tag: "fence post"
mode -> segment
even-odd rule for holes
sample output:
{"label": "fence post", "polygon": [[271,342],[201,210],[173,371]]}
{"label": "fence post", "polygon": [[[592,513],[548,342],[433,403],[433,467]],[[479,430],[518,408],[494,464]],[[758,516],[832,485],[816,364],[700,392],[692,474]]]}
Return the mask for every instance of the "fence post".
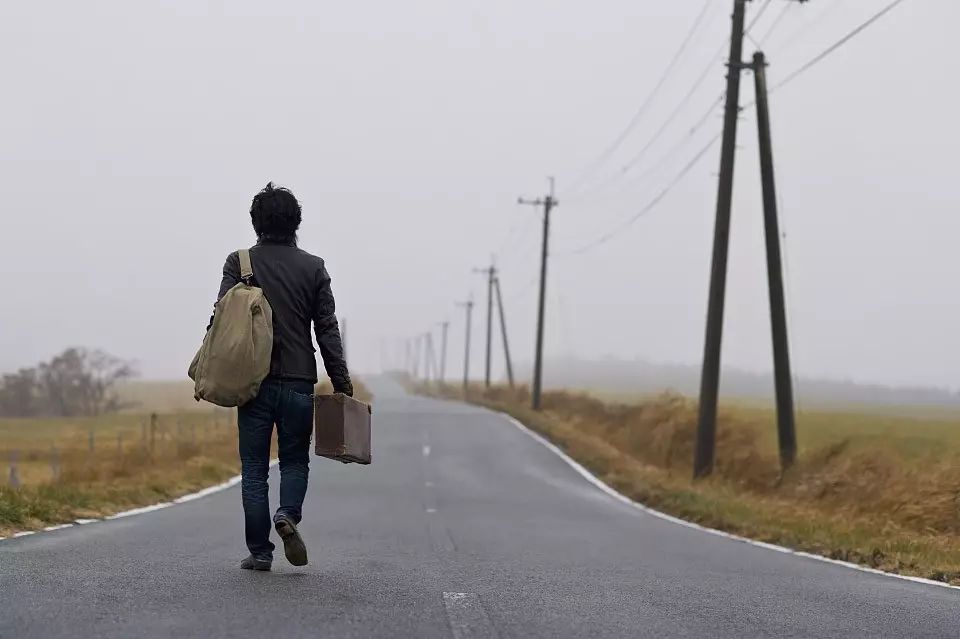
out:
{"label": "fence post", "polygon": [[20,485],[20,481],[18,473],[17,463],[18,459],[18,451],[10,451],[10,460],[9,477],[8,481],[10,488],[19,489]]}
{"label": "fence post", "polygon": [[94,453],[95,449],[95,435],[94,428],[92,425],[89,430],[89,441],[88,445],[90,454]]}
{"label": "fence post", "polygon": [[155,449],[155,441],[157,425],[158,417],[156,413],[152,413],[150,417],[149,438],[149,448],[151,455]]}
{"label": "fence post", "polygon": [[51,469],[54,481],[59,481],[61,475],[61,471],[60,462],[59,452],[55,445],[51,445]]}
{"label": "fence post", "polygon": [[122,455],[123,451],[123,435],[122,433],[118,433],[117,438],[117,451],[119,455]]}

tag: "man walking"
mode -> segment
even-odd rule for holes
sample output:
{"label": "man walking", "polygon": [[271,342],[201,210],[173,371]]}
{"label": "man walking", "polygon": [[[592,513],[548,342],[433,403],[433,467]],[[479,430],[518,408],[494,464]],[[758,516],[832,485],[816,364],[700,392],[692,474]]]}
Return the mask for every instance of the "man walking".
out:
{"label": "man walking", "polygon": [[[273,311],[274,338],[269,375],[262,383],[258,395],[238,408],[239,450],[242,467],[242,497],[245,519],[245,536],[250,555],[241,562],[242,569],[270,571],[275,546],[269,539],[271,520],[267,484],[271,435],[277,425],[280,473],[280,505],[271,519],[284,545],[285,556],[295,566],[307,564],[307,550],[298,531],[308,481],[309,449],[313,425],[313,390],[318,378],[311,332],[312,322],[326,371],[335,392],[353,395],[351,379],[345,362],[329,275],[323,260],[297,247],[297,231],[301,222],[301,207],[294,195],[287,189],[269,184],[253,198],[249,213],[258,242],[249,252],[253,273],[253,284],[261,288]],[[218,300],[241,280],[239,252],[233,252],[226,259]]]}

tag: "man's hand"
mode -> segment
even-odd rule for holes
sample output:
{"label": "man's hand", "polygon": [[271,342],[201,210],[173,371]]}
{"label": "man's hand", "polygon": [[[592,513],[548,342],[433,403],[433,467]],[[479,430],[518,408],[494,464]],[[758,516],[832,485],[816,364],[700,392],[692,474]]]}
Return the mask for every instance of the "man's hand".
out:
{"label": "man's hand", "polygon": [[340,393],[348,396],[353,398],[354,391],[351,380],[332,380],[333,387],[335,393]]}

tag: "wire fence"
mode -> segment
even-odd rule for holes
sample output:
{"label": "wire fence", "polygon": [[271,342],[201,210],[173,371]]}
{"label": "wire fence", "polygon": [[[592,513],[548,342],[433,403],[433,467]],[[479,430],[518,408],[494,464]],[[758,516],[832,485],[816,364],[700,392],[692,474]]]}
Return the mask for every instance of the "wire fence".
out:
{"label": "wire fence", "polygon": [[236,410],[219,408],[212,411],[138,415],[112,415],[102,420],[20,420],[3,426],[4,443],[0,445],[0,463],[6,462],[5,485],[14,489],[28,486],[89,481],[109,481],[189,462],[197,458],[235,458],[237,446]]}

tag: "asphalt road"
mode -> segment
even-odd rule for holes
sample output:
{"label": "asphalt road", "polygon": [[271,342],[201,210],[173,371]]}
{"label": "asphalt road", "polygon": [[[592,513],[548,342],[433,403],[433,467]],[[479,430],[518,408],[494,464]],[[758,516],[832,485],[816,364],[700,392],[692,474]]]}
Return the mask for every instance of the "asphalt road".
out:
{"label": "asphalt road", "polygon": [[278,556],[272,573],[243,572],[236,566],[244,554],[239,487],[153,513],[0,542],[0,638],[115,637],[546,637],[960,637],[960,591],[893,579],[759,548],[658,519],[611,498],[584,479],[560,458],[501,417],[467,406],[408,397],[387,381],[377,385],[373,466],[363,468],[315,458],[302,531],[310,549],[311,564],[295,569]]}

